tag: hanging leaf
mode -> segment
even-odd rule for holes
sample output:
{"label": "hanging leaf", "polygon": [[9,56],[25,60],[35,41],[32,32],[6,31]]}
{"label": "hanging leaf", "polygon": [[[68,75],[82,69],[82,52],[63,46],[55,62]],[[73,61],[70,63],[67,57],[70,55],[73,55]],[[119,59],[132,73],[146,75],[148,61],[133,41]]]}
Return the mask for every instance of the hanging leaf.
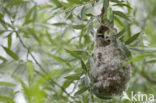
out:
{"label": "hanging leaf", "polygon": [[80,95],[89,89],[87,87],[83,87],[79,89],[74,95],[76,96]]}
{"label": "hanging leaf", "polygon": [[73,6],[71,5],[73,4],[63,2],[61,2],[61,5],[68,8]]}
{"label": "hanging leaf", "polygon": [[70,67],[71,67],[70,63],[68,63],[70,62],[60,57],[54,55],[50,53],[47,54],[52,57],[56,60],[61,63],[64,63]]}
{"label": "hanging leaf", "polygon": [[128,16],[124,13],[120,11],[113,11],[115,15],[117,15],[127,20],[129,20]]}
{"label": "hanging leaf", "polygon": [[109,6],[109,0],[103,0],[103,5],[106,13],[107,15],[107,9]]}
{"label": "hanging leaf", "polygon": [[22,24],[24,25],[29,23],[35,21],[37,14],[37,6],[36,5],[32,7],[27,14],[25,18],[25,22]]}
{"label": "hanging leaf", "polygon": [[67,80],[69,79],[65,80],[62,86],[65,90],[73,81],[74,80],[69,80],[71,79]]}
{"label": "hanging leaf", "polygon": [[63,78],[66,78],[64,79],[75,80],[79,80],[80,79],[80,75],[76,74],[71,74],[73,75],[69,75]]}
{"label": "hanging leaf", "polygon": [[81,1],[79,0],[66,0],[71,4],[82,4],[82,0]]}
{"label": "hanging leaf", "polygon": [[8,48],[7,48],[3,46],[2,46],[6,53],[11,57],[16,60],[20,59],[19,58],[15,53]]}
{"label": "hanging leaf", "polygon": [[82,61],[84,60],[81,60],[81,64],[82,68],[85,72],[86,74],[87,72],[87,68],[84,62]]}
{"label": "hanging leaf", "polygon": [[12,40],[12,34],[11,32],[8,36],[8,48],[10,49],[11,48]]}
{"label": "hanging leaf", "polygon": [[72,51],[65,49],[67,53],[68,53],[74,57],[75,57],[81,60],[81,58],[77,52]]}
{"label": "hanging leaf", "polygon": [[10,87],[14,86],[13,87],[16,86],[16,84],[10,82],[0,81],[0,85],[8,86],[12,86]]}
{"label": "hanging leaf", "polygon": [[59,0],[49,0],[58,7],[62,7],[61,2],[60,4]]}
{"label": "hanging leaf", "polygon": [[6,5],[6,7],[15,6],[15,5],[18,6],[16,5],[26,4],[28,2],[26,1],[18,0],[14,0],[12,1]]}
{"label": "hanging leaf", "polygon": [[82,25],[73,25],[71,26],[75,29],[79,29],[77,30],[81,29],[80,30],[84,28],[86,26]]}
{"label": "hanging leaf", "polygon": [[139,36],[141,32],[138,33],[129,38],[125,43],[127,45],[131,43],[136,40]]}
{"label": "hanging leaf", "polygon": [[28,75],[29,84],[31,84],[33,79],[34,73],[34,66],[32,61],[28,61],[27,64],[27,69],[28,73],[27,71]]}
{"label": "hanging leaf", "polygon": [[131,9],[133,8],[126,4],[117,4],[119,3],[113,5],[113,6],[126,7],[130,9]]}
{"label": "hanging leaf", "polygon": [[6,61],[6,59],[2,56],[0,56],[0,59],[4,61]]}
{"label": "hanging leaf", "polygon": [[68,24],[64,22],[57,22],[59,23],[54,23],[51,25],[58,26],[64,26]]}
{"label": "hanging leaf", "polygon": [[85,18],[86,7],[84,5],[81,10],[81,20],[84,20]]}
{"label": "hanging leaf", "polygon": [[125,33],[126,29],[125,28],[123,29],[117,34],[117,38],[121,36]]}
{"label": "hanging leaf", "polygon": [[123,64],[124,65],[126,65],[132,62],[141,60],[145,58],[150,56],[151,57],[156,56],[152,54],[142,54],[144,55],[140,55],[132,58],[130,60]]}
{"label": "hanging leaf", "polygon": [[4,96],[0,96],[0,101],[2,101],[2,103],[16,103],[13,101],[15,100],[9,97]]}

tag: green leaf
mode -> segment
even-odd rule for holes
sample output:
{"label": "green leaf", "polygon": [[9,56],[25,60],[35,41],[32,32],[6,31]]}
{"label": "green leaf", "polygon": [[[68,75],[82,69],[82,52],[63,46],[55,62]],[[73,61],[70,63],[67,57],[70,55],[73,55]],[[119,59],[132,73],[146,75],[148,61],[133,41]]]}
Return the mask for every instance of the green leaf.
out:
{"label": "green leaf", "polygon": [[145,62],[147,63],[156,63],[156,60],[149,60],[147,61]]}
{"label": "green leaf", "polygon": [[26,1],[18,0],[14,0],[12,1],[6,5],[6,7],[18,5],[25,4],[28,2]]}
{"label": "green leaf", "polygon": [[103,0],[103,5],[106,12],[107,15],[107,9],[109,6],[109,0]]}
{"label": "green leaf", "polygon": [[84,60],[81,60],[81,64],[82,68],[85,72],[86,73],[87,72],[87,68],[84,62],[82,61]]}
{"label": "green leaf", "polygon": [[136,40],[139,36],[141,32],[138,33],[129,38],[125,43],[127,45],[131,43]]}
{"label": "green leaf", "polygon": [[74,95],[76,96],[80,95],[89,89],[87,87],[83,87],[79,89]]}
{"label": "green leaf", "polygon": [[54,55],[50,53],[47,53],[48,55],[52,57],[56,60],[61,63],[64,63],[70,67],[71,67],[70,63],[68,63],[70,62],[60,57]]}
{"label": "green leaf", "polygon": [[61,69],[55,69],[57,70],[52,70],[51,72],[44,74],[40,80],[38,80],[38,86],[45,83],[55,76],[59,75],[63,72],[62,71]]}
{"label": "green leaf", "polygon": [[5,32],[7,31],[5,30],[0,30],[0,35],[4,33]]}
{"label": "green leaf", "polygon": [[86,26],[82,25],[73,25],[71,26],[75,29],[79,29],[77,30],[82,29]]}
{"label": "green leaf", "polygon": [[44,5],[40,7],[40,11],[41,10],[49,8],[52,8],[53,6],[48,4],[46,5]]}
{"label": "green leaf", "polygon": [[59,23],[54,23],[51,25],[58,26],[63,26],[68,25],[64,22],[57,22]]}
{"label": "green leaf", "polygon": [[2,56],[0,56],[0,59],[4,61],[6,61],[6,59]]}
{"label": "green leaf", "polygon": [[12,40],[12,34],[11,32],[8,36],[8,48],[10,49],[11,48]]}
{"label": "green leaf", "polygon": [[34,66],[32,61],[28,61],[27,64],[27,69],[28,73],[27,71],[28,75],[29,84],[31,84],[33,79],[34,73]]}
{"label": "green leaf", "polygon": [[60,4],[59,0],[49,0],[58,7],[62,7],[61,2]]}
{"label": "green leaf", "polygon": [[117,35],[117,37],[119,37],[123,35],[125,33],[126,29],[125,28],[121,30]]}
{"label": "green leaf", "polygon": [[74,57],[75,57],[81,60],[81,58],[77,52],[72,51],[65,49],[67,53],[68,53]]}
{"label": "green leaf", "polygon": [[72,5],[72,4],[67,3],[63,2],[61,2],[61,5],[68,8],[73,6]]}
{"label": "green leaf", "polygon": [[80,75],[74,74],[64,77],[65,79],[72,80],[79,80],[80,79]]}
{"label": "green leaf", "polygon": [[7,48],[3,46],[2,46],[6,53],[11,57],[16,60],[20,59],[19,58],[15,53],[8,48]]}
{"label": "green leaf", "polygon": [[116,0],[109,0],[112,2],[121,4],[121,3],[125,1],[123,0],[124,1]]}
{"label": "green leaf", "polygon": [[67,0],[69,3],[74,4],[82,4],[82,1],[78,0]]}
{"label": "green leaf", "polygon": [[142,54],[144,55],[140,55],[130,59],[130,60],[124,63],[123,65],[126,65],[132,62],[141,60],[149,56],[152,57],[156,55],[148,54]]}
{"label": "green leaf", "polygon": [[9,86],[16,86],[16,84],[10,82],[0,81],[0,85]]}
{"label": "green leaf", "polygon": [[3,18],[4,16],[4,15],[0,13],[0,18]]}
{"label": "green leaf", "polygon": [[115,15],[117,15],[127,20],[129,20],[129,19],[127,15],[120,11],[113,11]]}
{"label": "green leaf", "polygon": [[74,80],[67,80],[69,79],[65,80],[62,86],[65,90],[73,81]]}
{"label": "green leaf", "polygon": [[84,5],[81,10],[81,20],[84,20],[85,18],[86,7]]}
{"label": "green leaf", "polygon": [[113,6],[126,7],[130,9],[131,9],[133,8],[126,4],[117,4],[119,3],[113,5]]}
{"label": "green leaf", "polygon": [[37,13],[37,6],[36,5],[32,7],[27,14],[25,18],[25,21],[23,25],[27,24],[34,21],[36,17]]}
{"label": "green leaf", "polygon": [[9,97],[4,96],[0,96],[0,101],[3,103],[16,103],[13,101],[15,100]]}

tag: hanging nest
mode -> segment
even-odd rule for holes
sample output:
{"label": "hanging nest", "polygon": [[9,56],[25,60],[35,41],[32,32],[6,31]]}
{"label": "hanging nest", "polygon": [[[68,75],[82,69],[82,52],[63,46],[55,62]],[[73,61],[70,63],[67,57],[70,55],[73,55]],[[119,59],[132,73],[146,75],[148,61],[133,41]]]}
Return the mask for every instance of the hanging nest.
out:
{"label": "hanging nest", "polygon": [[[111,99],[113,95],[114,96],[120,96],[125,89],[127,88],[127,84],[130,78],[130,65],[123,66],[123,62],[124,64],[128,59],[128,58],[117,46],[115,40],[116,40],[116,36],[115,36],[117,33],[116,29],[113,28],[105,24],[101,24],[101,25],[97,31],[95,41],[94,54],[95,56],[94,63],[90,71],[89,70],[89,74],[91,82],[91,88],[94,94],[98,97],[105,99]],[[110,33],[110,36],[108,37],[107,38],[104,34],[108,29]]]}

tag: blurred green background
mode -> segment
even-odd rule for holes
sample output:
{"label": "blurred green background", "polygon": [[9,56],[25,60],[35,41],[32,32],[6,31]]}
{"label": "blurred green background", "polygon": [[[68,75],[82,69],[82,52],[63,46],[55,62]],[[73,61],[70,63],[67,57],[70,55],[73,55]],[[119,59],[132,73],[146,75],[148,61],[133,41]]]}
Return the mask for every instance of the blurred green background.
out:
{"label": "blurred green background", "polygon": [[100,24],[100,19],[98,15],[100,14],[103,3],[106,10],[104,20],[117,29],[120,36],[118,39],[124,44],[127,55],[130,55],[128,63],[132,64],[132,72],[131,79],[129,83],[129,87],[126,92],[129,97],[133,90],[134,94],[140,92],[147,95],[151,94],[156,97],[156,25],[156,0],[0,0],[0,103],[134,103],[155,103],[154,101],[150,102],[144,98],[144,101],[138,101],[124,100],[120,97],[115,97],[110,100],[102,100],[93,95],[88,86],[88,72],[91,66],[93,58],[94,38],[96,31]]}

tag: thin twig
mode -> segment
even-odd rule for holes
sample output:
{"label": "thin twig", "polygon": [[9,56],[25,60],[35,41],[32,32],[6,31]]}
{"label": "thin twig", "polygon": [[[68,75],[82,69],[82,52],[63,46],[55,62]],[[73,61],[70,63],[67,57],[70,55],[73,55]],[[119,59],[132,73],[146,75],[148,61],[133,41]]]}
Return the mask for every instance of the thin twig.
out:
{"label": "thin twig", "polygon": [[[39,67],[42,71],[43,72],[46,74],[47,72],[45,70],[36,59],[29,49],[24,43],[18,32],[14,30],[14,31],[16,34],[20,42],[25,49],[27,49],[28,52],[31,56],[35,62]],[[69,96],[73,99],[75,98],[71,96],[70,95],[60,84],[59,84],[51,78],[50,80],[54,83],[56,84],[54,85],[57,85],[65,94]],[[14,28],[13,27],[13,29],[14,29]]]}

